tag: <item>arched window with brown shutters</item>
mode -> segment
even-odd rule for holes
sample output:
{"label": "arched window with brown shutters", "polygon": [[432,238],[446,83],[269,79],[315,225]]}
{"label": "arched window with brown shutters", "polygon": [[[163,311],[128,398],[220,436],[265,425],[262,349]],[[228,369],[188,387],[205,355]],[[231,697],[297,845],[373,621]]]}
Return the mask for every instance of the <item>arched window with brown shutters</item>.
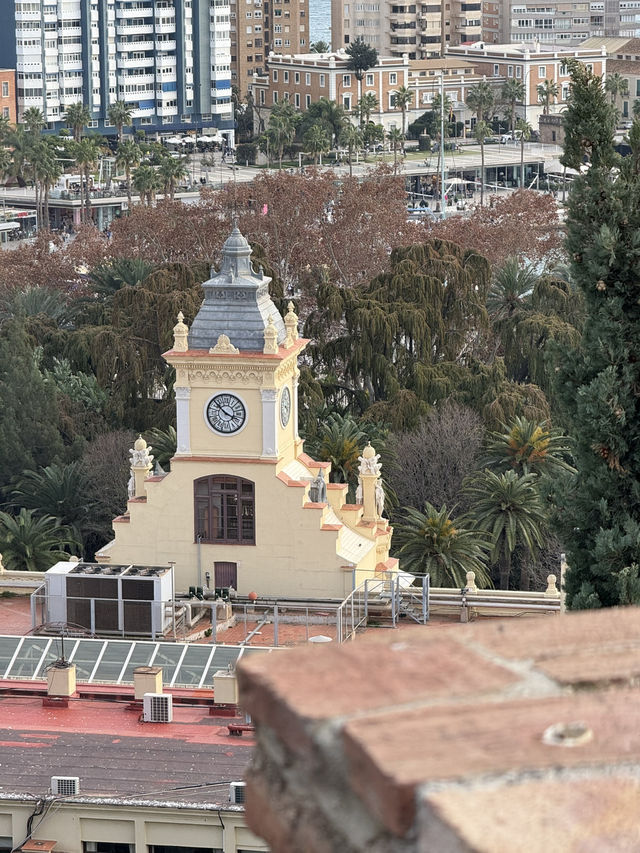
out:
{"label": "arched window with brown shutters", "polygon": [[203,543],[255,545],[255,487],[253,482],[243,478],[225,475],[216,475],[197,479],[194,483],[195,540]]}

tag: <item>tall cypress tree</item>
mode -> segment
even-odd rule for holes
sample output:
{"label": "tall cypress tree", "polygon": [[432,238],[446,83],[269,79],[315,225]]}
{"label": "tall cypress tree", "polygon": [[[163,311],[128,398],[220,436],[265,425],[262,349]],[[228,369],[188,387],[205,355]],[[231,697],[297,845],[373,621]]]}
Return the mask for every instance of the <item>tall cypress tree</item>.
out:
{"label": "tall cypress tree", "polygon": [[565,117],[566,142],[563,163],[584,173],[575,180],[569,203],[567,247],[576,284],[583,290],[587,315],[580,346],[562,354],[558,376],[558,395],[575,438],[577,475],[561,487],[559,522],[570,568],[566,581],[568,607],[574,609],[615,605],[640,600],[640,584],[637,564],[640,560],[640,288],[640,182],[635,166],[637,156],[620,163],[613,146],[615,114],[604,91],[602,80],[577,63],[573,63],[571,97]]}

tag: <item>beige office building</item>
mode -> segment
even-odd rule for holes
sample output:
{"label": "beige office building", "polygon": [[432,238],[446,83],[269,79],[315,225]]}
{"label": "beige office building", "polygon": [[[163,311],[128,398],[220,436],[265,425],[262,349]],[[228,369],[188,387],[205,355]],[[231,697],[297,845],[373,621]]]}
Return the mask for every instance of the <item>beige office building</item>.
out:
{"label": "beige office building", "polygon": [[478,0],[467,2],[460,0],[444,0],[444,33],[442,26],[443,8],[441,2],[410,2],[382,0],[332,0],[331,18],[332,22],[332,46],[334,50],[344,48],[357,39],[361,39],[376,49],[381,56],[401,56],[406,53],[410,59],[420,59],[441,55],[443,45],[454,45],[477,41],[482,37],[482,2]]}
{"label": "beige office building", "polygon": [[254,74],[262,74],[270,51],[287,54],[307,51],[309,39],[308,0],[233,0],[230,4],[231,29],[231,69],[232,85],[238,88],[240,96],[244,96],[251,88]]}

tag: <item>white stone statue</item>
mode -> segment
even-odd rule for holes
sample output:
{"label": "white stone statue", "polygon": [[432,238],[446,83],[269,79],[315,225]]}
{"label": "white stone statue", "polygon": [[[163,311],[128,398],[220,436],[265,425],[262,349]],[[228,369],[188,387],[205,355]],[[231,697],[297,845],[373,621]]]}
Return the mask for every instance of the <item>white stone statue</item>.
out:
{"label": "white stone statue", "polygon": [[374,475],[378,476],[380,473],[381,466],[379,462],[380,454],[376,454],[374,448],[368,443],[363,452],[362,456],[357,457],[360,463],[359,470],[359,475]]}
{"label": "white stone statue", "polygon": [[140,434],[134,445],[134,448],[129,451],[131,458],[130,463],[132,468],[147,468],[152,467],[154,456],[151,454],[152,446],[148,445]]}
{"label": "white stone statue", "polygon": [[376,509],[378,516],[382,517],[383,512],[384,508],[385,497],[384,490],[381,480],[377,480],[375,487],[375,493]]}
{"label": "white stone statue", "polygon": [[360,478],[358,480],[358,484],[355,495],[355,500],[357,505],[362,505],[363,501],[363,493],[362,482]]}
{"label": "white stone statue", "polygon": [[127,486],[127,490],[129,499],[133,499],[135,496],[135,478],[132,470]]}

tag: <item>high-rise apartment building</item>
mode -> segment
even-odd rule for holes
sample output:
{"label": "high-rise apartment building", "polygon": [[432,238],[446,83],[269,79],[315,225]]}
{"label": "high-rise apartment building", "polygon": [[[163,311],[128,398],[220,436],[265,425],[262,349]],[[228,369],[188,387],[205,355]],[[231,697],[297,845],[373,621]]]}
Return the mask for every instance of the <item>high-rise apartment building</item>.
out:
{"label": "high-rise apartment building", "polygon": [[[334,50],[341,49],[357,39],[361,39],[378,50],[380,55],[401,57],[405,52],[410,59],[421,59],[441,55],[442,47],[480,40],[482,33],[482,0],[451,0],[412,2],[405,0],[332,0],[332,44]],[[444,28],[442,20],[444,13]]]}
{"label": "high-rise apartment building", "polygon": [[44,0],[4,0],[0,5],[0,55],[6,65],[15,64],[19,120],[29,106],[41,109],[51,130],[63,127],[67,106],[82,101],[91,111],[90,127],[105,133],[114,133],[107,119],[108,106],[116,100],[124,101],[133,109],[133,126],[152,132],[217,127],[233,143],[233,111],[231,100],[230,45],[230,0]]}
{"label": "high-rise apartment building", "polygon": [[551,4],[540,4],[539,0],[506,0],[505,16],[508,23],[506,38],[512,42],[539,43],[545,45],[576,46],[590,37],[625,37],[632,38],[640,36],[640,0],[583,0],[579,2],[564,0]]}
{"label": "high-rise apartment building", "polygon": [[309,42],[309,21],[308,0],[231,0],[231,71],[233,85],[237,87],[241,96],[251,87],[254,73],[259,75],[263,74],[270,51],[281,54],[289,55],[307,51]]}

